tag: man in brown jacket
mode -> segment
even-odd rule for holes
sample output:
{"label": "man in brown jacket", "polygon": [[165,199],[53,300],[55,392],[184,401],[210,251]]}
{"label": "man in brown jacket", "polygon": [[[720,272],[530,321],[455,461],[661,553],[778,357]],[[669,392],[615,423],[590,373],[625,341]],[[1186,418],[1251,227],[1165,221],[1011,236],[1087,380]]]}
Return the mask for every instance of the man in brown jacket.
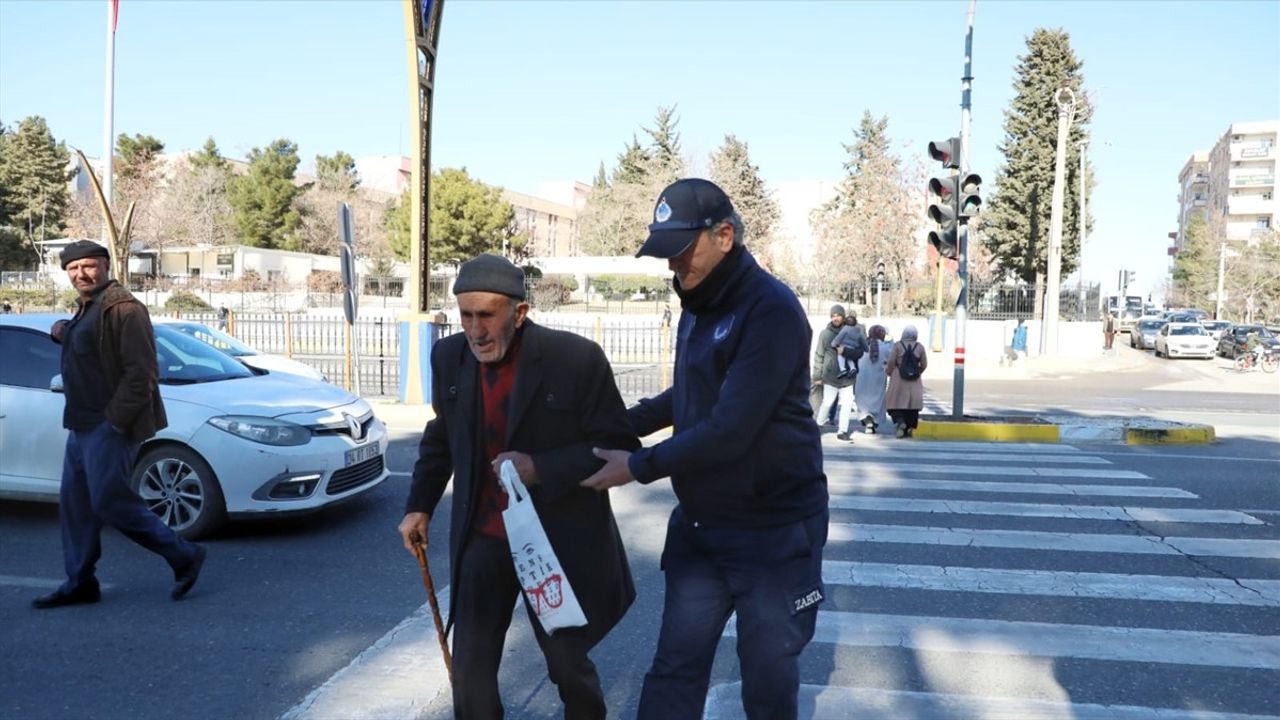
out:
{"label": "man in brown jacket", "polygon": [[77,312],[71,320],[59,320],[51,330],[54,340],[62,344],[61,369],[66,403],[63,424],[68,431],[60,493],[60,523],[67,580],[53,593],[34,599],[33,607],[43,609],[98,602],[101,593],[94,569],[101,552],[100,536],[103,525],[110,525],[140,545],[164,557],[175,573],[170,597],[180,600],[197,581],[206,550],[179,537],[150,510],[128,483],[141,443],[168,424],[159,391],[154,333],[146,308],[111,278],[108,249],[92,241],[76,241],[63,250],[60,260],[79,296]]}

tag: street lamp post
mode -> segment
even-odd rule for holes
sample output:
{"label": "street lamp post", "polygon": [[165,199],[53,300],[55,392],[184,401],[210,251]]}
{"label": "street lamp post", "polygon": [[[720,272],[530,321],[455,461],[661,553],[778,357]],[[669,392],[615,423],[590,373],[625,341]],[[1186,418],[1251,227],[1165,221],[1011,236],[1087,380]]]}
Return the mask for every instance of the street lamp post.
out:
{"label": "street lamp post", "polygon": [[1048,272],[1043,324],[1045,329],[1043,343],[1046,355],[1053,356],[1057,354],[1060,299],[1062,235],[1063,229],[1063,207],[1065,200],[1065,173],[1066,143],[1076,104],[1074,92],[1069,88],[1063,87],[1057,93],[1055,97],[1059,110],[1054,180],[1052,200],[1050,234],[1048,252]]}

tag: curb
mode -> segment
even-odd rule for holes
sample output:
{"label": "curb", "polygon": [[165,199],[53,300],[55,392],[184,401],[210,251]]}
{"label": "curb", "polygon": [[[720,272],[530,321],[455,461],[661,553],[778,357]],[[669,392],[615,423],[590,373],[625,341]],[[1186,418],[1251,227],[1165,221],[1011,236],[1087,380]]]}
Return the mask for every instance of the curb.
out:
{"label": "curb", "polygon": [[1217,439],[1214,426],[1189,424],[1178,427],[1160,428],[1131,428],[1118,423],[1114,426],[1091,424],[1043,423],[955,422],[921,419],[913,436],[921,439],[951,441],[1062,443],[1110,442],[1133,445],[1211,444]]}
{"label": "curb", "polygon": [[1126,429],[1124,440],[1126,444],[1133,445],[1195,444],[1208,444],[1215,441],[1216,435],[1214,427],[1206,425],[1191,425],[1186,427],[1159,429],[1142,429],[1132,428]]}

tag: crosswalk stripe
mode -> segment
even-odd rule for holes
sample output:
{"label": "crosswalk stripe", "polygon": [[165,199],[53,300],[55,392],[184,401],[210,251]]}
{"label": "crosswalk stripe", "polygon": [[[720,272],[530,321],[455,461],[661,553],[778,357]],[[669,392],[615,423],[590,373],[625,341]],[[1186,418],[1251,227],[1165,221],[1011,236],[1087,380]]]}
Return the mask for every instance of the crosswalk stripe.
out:
{"label": "crosswalk stripe", "polygon": [[[976,461],[994,463],[1044,463],[1110,465],[1111,461],[1095,455],[1073,454],[1011,454],[1007,455],[992,453],[958,452],[938,448],[910,453],[912,460],[945,461]],[[895,453],[880,451],[868,451],[864,445],[855,444],[853,452],[846,457],[844,453],[826,453],[826,455],[837,457],[843,462],[884,462],[886,457]]]}
{"label": "crosswalk stripe", "polygon": [[1104,479],[1151,479],[1146,475],[1138,471],[1093,468],[1003,467],[979,467],[959,465],[934,465],[921,463],[914,459],[901,463],[865,462],[850,462],[843,459],[834,464],[829,457],[824,469],[829,477],[849,477],[859,474],[871,473],[893,476],[913,474],[978,475],[1036,477],[1062,477]]}
{"label": "crosswalk stripe", "polygon": [[[1153,628],[1119,627],[964,618],[822,611],[817,616],[816,642],[863,647],[901,647],[925,653],[936,652],[1079,658],[1110,661],[1276,670],[1280,665],[1280,637]],[[726,635],[736,635],[736,622],[726,627]]]}
{"label": "crosswalk stripe", "polygon": [[1059,518],[1128,521],[1260,525],[1264,523],[1256,518],[1234,510],[1200,509],[1046,504],[985,501],[848,496],[831,496],[828,507],[840,509],[893,512],[1012,516],[1016,517]]}
{"label": "crosswalk stripe", "polygon": [[1079,448],[1069,445],[1050,443],[1013,443],[954,441],[934,441],[914,440],[907,442],[899,442],[886,438],[880,441],[868,442],[856,442],[852,445],[837,446],[841,449],[847,448],[851,451],[860,451],[870,448],[887,452],[911,455],[921,451],[935,450],[952,452],[961,451],[989,452],[994,454],[1025,453],[1040,453],[1063,454],[1084,452]]}
{"label": "crosswalk stripe", "polygon": [[870,490],[937,490],[958,492],[1103,496],[1175,498],[1182,499],[1199,499],[1198,495],[1176,488],[1166,487],[1007,482],[996,482],[961,480],[937,480],[914,478],[863,477],[853,481],[841,481],[829,482],[829,488],[834,491],[845,492],[864,492]]}
{"label": "crosswalk stripe", "polygon": [[[976,720],[1280,720],[1280,716],[1136,706],[1062,702],[1041,699],[969,694],[935,693],[804,684],[799,687],[798,716],[808,718],[857,718],[861,720]],[[703,720],[741,720],[746,717],[741,706],[741,681],[716,685],[710,689]]]}
{"label": "crosswalk stripe", "polygon": [[1060,552],[1079,552],[1135,554],[1184,555],[1196,557],[1230,557],[1280,560],[1280,540],[1210,538],[1057,532],[1018,530],[980,529],[903,525],[830,523],[828,541],[859,542],[1041,550]]}
{"label": "crosswalk stripe", "polygon": [[823,561],[823,582],[832,585],[940,591],[1093,598],[1280,607],[1280,580],[1252,579],[1233,580],[1218,578],[1009,569],[835,561]]}

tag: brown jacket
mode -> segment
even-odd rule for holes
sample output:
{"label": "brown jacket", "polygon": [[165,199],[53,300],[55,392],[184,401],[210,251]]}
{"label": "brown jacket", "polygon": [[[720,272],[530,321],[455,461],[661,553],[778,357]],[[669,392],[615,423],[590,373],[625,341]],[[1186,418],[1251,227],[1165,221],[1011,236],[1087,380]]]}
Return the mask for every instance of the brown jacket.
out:
{"label": "brown jacket", "polygon": [[112,425],[125,431],[131,440],[144,441],[167,426],[167,418],[158,387],[158,367],[153,328],[146,307],[114,280],[101,292],[102,312],[98,327],[101,366],[109,384],[110,400],[105,409],[105,417]]}
{"label": "brown jacket", "polygon": [[[902,356],[907,351],[902,340],[893,344],[886,369],[889,379],[888,389],[885,400],[885,408],[891,410],[904,409],[923,410],[923,379],[903,380],[898,373],[898,366]],[[922,344],[918,342],[913,342],[913,351],[920,360],[921,375],[927,368],[927,354]]]}

